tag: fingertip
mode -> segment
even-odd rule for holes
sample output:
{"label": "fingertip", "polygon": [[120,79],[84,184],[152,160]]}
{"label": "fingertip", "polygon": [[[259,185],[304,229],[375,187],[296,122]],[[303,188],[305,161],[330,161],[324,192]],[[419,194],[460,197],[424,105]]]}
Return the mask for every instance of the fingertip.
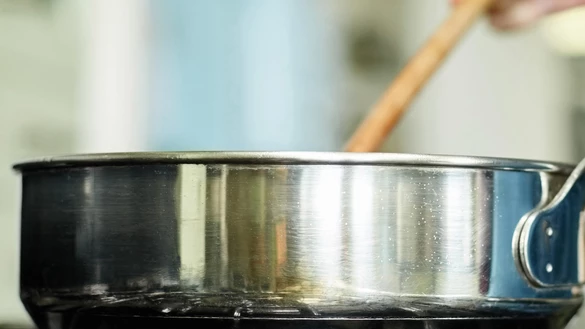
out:
{"label": "fingertip", "polygon": [[504,30],[508,29],[511,24],[510,21],[506,15],[498,13],[494,13],[489,16],[489,21],[492,26],[493,27],[498,30]]}
{"label": "fingertip", "polygon": [[492,28],[498,32],[508,32],[521,28],[521,25],[512,21],[507,20],[500,17],[495,16],[491,16],[489,19],[490,24]]}
{"label": "fingertip", "polygon": [[504,11],[492,12],[489,17],[491,25],[498,30],[503,31],[507,31],[524,28],[530,26],[544,15],[544,12],[541,7],[526,3],[514,6]]}

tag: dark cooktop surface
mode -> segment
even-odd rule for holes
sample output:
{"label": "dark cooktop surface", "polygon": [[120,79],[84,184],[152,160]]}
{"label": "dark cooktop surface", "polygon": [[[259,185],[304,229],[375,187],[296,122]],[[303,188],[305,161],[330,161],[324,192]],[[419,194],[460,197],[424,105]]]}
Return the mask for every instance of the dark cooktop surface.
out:
{"label": "dark cooktop surface", "polygon": [[79,328],[88,329],[174,329],[215,328],[246,329],[250,328],[269,329],[403,329],[493,329],[498,328],[521,329],[560,329],[565,327],[567,319],[522,318],[482,319],[465,319],[461,318],[447,319],[393,319],[389,320],[377,319],[277,319],[255,319],[251,318],[239,319],[156,317],[142,317],[76,314],[54,314],[47,314],[46,322],[39,324],[40,329],[75,329]]}

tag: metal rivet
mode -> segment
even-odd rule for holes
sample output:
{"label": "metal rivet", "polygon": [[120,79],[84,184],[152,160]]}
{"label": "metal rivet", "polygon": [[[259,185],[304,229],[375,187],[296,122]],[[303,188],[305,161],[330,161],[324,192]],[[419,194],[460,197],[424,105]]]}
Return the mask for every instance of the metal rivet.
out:
{"label": "metal rivet", "polygon": [[554,231],[553,230],[551,227],[548,227],[546,230],[546,234],[550,237],[552,236]]}
{"label": "metal rivet", "polygon": [[546,266],[546,270],[549,274],[550,273],[553,271],[553,267],[552,264],[548,263]]}

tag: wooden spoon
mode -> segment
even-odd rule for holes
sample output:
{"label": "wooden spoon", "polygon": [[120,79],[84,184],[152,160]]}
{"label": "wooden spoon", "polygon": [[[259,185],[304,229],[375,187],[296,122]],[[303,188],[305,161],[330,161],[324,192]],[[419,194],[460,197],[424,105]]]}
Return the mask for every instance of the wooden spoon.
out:
{"label": "wooden spoon", "polygon": [[450,15],[427,42],[409,62],[397,77],[355,132],[346,146],[345,151],[352,152],[373,152],[378,150],[385,140],[390,131],[394,128],[416,94],[441,64],[446,56],[455,46],[461,37],[481,15],[485,13],[492,4],[494,0],[465,0],[456,6]]}

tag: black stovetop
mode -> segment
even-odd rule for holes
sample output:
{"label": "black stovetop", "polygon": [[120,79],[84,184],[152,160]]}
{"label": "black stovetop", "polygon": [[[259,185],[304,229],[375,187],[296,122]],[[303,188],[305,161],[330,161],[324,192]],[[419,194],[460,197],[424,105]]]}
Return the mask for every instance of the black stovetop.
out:
{"label": "black stovetop", "polygon": [[128,317],[88,315],[69,317],[54,317],[46,323],[42,324],[40,329],[129,329],[189,329],[199,328],[236,329],[358,329],[506,329],[563,329],[566,323],[558,319],[528,318],[480,319],[393,319],[389,320],[377,319],[252,319],[225,319],[195,318],[151,317]]}

